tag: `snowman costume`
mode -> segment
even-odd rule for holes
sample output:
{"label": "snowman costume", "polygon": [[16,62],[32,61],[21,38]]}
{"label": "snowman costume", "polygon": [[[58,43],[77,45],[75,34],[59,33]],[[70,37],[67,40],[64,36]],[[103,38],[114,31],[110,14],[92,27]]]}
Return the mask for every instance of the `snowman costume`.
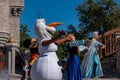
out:
{"label": "snowman costume", "polygon": [[40,55],[36,60],[32,66],[31,71],[31,76],[32,80],[61,80],[62,78],[61,68],[58,64],[59,59],[58,58],[56,54],[56,52],[58,49],[57,45],[54,42],[47,46],[42,46],[42,42],[46,40],[50,40],[52,37],[52,35],[48,32],[54,32],[57,30],[53,27],[50,27],[45,24],[45,19],[37,19],[35,24],[35,28],[34,26],[36,36],[39,42],[39,49],[38,47]]}

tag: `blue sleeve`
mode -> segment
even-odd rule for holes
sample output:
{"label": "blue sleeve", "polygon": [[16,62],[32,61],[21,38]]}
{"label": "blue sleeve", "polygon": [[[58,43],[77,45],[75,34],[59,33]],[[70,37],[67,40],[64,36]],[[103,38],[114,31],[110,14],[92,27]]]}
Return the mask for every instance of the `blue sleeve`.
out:
{"label": "blue sleeve", "polygon": [[81,45],[83,46],[79,46],[77,47],[81,50],[79,51],[83,51],[87,49],[88,49],[88,47]]}
{"label": "blue sleeve", "polygon": [[97,41],[96,42],[97,44],[102,46],[106,46],[105,45]]}
{"label": "blue sleeve", "polygon": [[70,47],[83,45],[86,44],[87,41],[85,40],[79,40],[75,41],[69,42],[69,45]]}

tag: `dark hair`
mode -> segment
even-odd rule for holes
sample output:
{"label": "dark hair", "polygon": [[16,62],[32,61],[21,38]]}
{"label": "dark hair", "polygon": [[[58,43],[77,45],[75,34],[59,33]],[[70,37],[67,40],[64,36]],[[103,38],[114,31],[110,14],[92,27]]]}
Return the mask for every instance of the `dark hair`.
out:
{"label": "dark hair", "polygon": [[31,39],[28,39],[24,40],[23,44],[25,48],[29,48],[29,47],[31,43]]}
{"label": "dark hair", "polygon": [[38,53],[38,47],[34,48],[30,48],[30,52],[33,53]]}
{"label": "dark hair", "polygon": [[78,54],[78,47],[77,46],[69,47],[68,45],[68,51],[70,55],[71,56],[75,54]]}

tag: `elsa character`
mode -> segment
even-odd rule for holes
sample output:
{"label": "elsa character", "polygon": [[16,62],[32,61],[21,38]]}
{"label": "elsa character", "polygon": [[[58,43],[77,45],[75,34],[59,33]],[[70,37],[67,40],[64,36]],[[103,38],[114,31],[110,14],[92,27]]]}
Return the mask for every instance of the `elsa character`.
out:
{"label": "elsa character", "polygon": [[[100,61],[99,56],[97,50],[97,49],[99,45],[103,47],[104,49],[105,46],[101,43],[97,41],[98,39],[98,32],[93,32],[93,40],[92,38],[91,43],[88,49],[88,51],[83,60],[81,65],[82,77],[85,78],[97,77],[95,78],[99,77],[103,77],[103,74]],[[94,72],[94,76],[92,76],[93,74]]]}

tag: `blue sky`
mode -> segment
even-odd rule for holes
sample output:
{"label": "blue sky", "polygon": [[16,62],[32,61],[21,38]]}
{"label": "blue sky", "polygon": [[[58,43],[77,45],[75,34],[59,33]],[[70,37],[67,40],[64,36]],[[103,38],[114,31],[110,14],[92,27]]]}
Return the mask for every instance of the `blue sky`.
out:
{"label": "blue sky", "polygon": [[23,11],[20,17],[20,24],[27,24],[31,32],[29,33],[31,37],[35,38],[34,29],[34,23],[37,18],[38,18],[37,16],[37,12],[39,12],[41,16],[41,18],[45,18],[46,20],[46,24],[48,24],[52,22],[63,22],[64,24],[60,26],[57,26],[57,30],[60,29],[60,30],[62,29],[66,30],[67,29],[67,25],[69,24],[73,24],[74,26],[78,26],[77,11],[76,12],[75,7],[79,5],[83,0],[25,0],[25,6]]}
{"label": "blue sky", "polygon": [[[67,29],[67,25],[70,24],[72,24],[77,27],[79,23],[78,20],[77,15],[77,11],[75,9],[76,6],[81,5],[79,4],[85,0],[25,0],[25,6],[23,11],[20,17],[20,24],[27,24],[29,29],[31,32],[29,33],[32,38],[35,38],[34,29],[34,24],[36,19],[38,18],[37,13],[38,12],[40,13],[41,17],[41,18],[45,18],[46,20],[46,24],[48,24],[52,22],[63,22],[64,24],[60,26],[57,27],[57,31],[59,29],[61,30],[62,29],[66,30]],[[119,3],[120,1],[118,0],[114,0],[117,1]]]}

